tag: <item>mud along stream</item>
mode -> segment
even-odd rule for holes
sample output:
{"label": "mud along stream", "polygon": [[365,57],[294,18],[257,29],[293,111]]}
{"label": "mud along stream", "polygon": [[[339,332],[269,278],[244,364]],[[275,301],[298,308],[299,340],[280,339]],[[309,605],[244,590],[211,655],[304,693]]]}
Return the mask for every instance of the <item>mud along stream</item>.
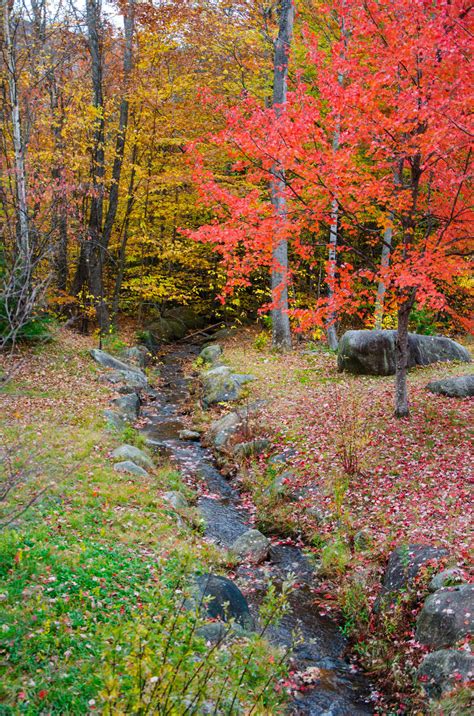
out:
{"label": "mud along stream", "polygon": [[[297,585],[290,597],[290,609],[281,622],[267,631],[267,636],[275,645],[291,647],[295,630],[299,633],[298,644],[291,649],[291,667],[298,671],[318,674],[315,680],[293,700],[290,706],[290,713],[317,716],[360,716],[374,713],[370,699],[370,685],[364,676],[356,672],[344,658],[346,642],[337,625],[328,618],[319,615],[314,603],[314,589],[319,585],[310,563],[301,550],[295,546],[276,544],[271,547],[269,560],[257,566],[242,566],[237,569],[237,583],[247,597],[251,611],[255,616],[270,579],[280,585],[290,573],[295,574]],[[180,421],[189,395],[188,381],[184,376],[182,364],[199,351],[196,347],[176,348],[162,356],[161,384],[152,401],[141,411],[147,423],[143,430],[148,442],[167,455],[184,474],[198,476],[203,482],[203,495],[198,499],[197,506],[205,522],[205,536],[223,547],[229,547],[238,537],[252,526],[252,515],[244,508],[239,492],[219,472],[211,452],[200,443],[181,440],[179,434],[186,426]]]}

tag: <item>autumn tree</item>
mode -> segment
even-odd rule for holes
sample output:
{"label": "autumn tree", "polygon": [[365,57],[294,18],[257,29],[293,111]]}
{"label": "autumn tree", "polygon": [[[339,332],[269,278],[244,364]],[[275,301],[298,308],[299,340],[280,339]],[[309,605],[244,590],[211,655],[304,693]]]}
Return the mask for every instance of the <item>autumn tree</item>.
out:
{"label": "autumn tree", "polygon": [[[195,232],[194,238],[209,242],[219,250],[228,269],[229,289],[250,281],[252,275],[261,265],[270,265],[275,223],[264,184],[276,161],[284,159],[287,235],[295,252],[306,258],[315,245],[307,242],[308,235],[321,235],[331,223],[336,199],[340,234],[338,253],[341,258],[333,279],[334,297],[321,297],[312,309],[293,311],[302,326],[323,325],[330,311],[367,318],[367,307],[374,304],[378,284],[396,302],[398,315],[395,413],[400,417],[409,414],[406,382],[408,322],[414,303],[447,309],[446,288],[468,269],[464,258],[470,215],[468,187],[471,165],[468,127],[470,46],[466,22],[467,9],[461,0],[449,4],[368,2],[361,8],[356,2],[342,1],[321,8],[327,21],[326,31],[332,42],[321,43],[317,33],[307,32],[307,57],[314,67],[313,86],[301,80],[289,94],[286,112],[280,118],[248,97],[230,108],[216,101],[226,120],[226,128],[211,138],[217,145],[226,148],[237,170],[245,173],[251,188],[244,195],[232,193],[215,178],[196,153],[196,178],[205,202],[214,209],[215,221]],[[387,228],[391,235],[390,262],[377,260],[387,243]],[[338,135],[337,152],[332,148],[335,131]]]}

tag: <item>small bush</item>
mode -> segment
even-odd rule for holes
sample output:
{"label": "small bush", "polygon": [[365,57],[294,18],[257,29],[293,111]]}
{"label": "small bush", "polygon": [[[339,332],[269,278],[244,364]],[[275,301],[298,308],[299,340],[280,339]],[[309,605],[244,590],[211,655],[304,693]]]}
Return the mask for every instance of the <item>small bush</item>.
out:
{"label": "small bush", "polygon": [[366,626],[370,618],[370,606],[367,595],[367,585],[363,584],[360,580],[354,580],[347,584],[342,591],[341,598],[342,610],[344,621],[342,630],[347,635],[359,632]]}
{"label": "small bush", "polygon": [[201,615],[200,605],[190,606],[194,601],[193,592],[189,587],[190,571],[175,559],[168,562],[152,601],[132,614],[132,619],[107,636],[107,646],[103,656],[103,667],[100,678],[104,686],[100,694],[102,705],[101,712],[106,714],[179,713],[200,714],[205,709],[216,714],[251,713],[279,713],[284,699],[274,687],[285,673],[282,655],[276,653],[268,658],[268,644],[261,638],[267,627],[285,611],[285,589],[281,596],[271,587],[261,611],[262,628],[259,633],[246,634],[231,621],[224,624],[225,638],[212,643],[206,640],[204,631],[210,620]]}
{"label": "small bush", "polygon": [[257,351],[263,352],[267,349],[270,342],[270,337],[267,331],[262,331],[255,337],[253,345]]}
{"label": "small bush", "polygon": [[142,448],[146,446],[146,441],[144,437],[138,430],[128,424],[121,432],[121,442],[132,445],[138,448]]}
{"label": "small bush", "polygon": [[351,559],[351,552],[348,544],[343,539],[341,536],[337,535],[331,542],[326,543],[322,550],[321,557],[322,568],[326,574],[342,574],[345,570]]}
{"label": "small bush", "polygon": [[102,334],[102,345],[104,350],[111,353],[119,353],[125,349],[127,345],[120,337],[115,331],[112,326],[107,334]]}
{"label": "small bush", "polygon": [[[52,339],[52,331],[54,324],[54,319],[50,316],[46,314],[35,314],[25,321],[15,334],[15,342],[26,342],[33,343],[46,342]],[[11,326],[7,313],[5,302],[0,298],[0,346],[5,341],[6,345],[10,344]]]}

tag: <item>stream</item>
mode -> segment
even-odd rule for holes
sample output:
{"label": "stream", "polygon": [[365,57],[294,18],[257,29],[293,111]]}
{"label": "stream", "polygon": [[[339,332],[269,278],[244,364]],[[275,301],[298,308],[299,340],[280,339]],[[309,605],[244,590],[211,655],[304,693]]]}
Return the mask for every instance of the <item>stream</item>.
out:
{"label": "stream", "polygon": [[[294,546],[276,543],[271,547],[269,559],[261,565],[242,565],[236,569],[237,583],[247,598],[251,612],[255,616],[270,579],[278,585],[291,573],[296,576],[297,584],[289,599],[290,609],[281,622],[267,631],[267,638],[276,645],[286,647],[292,646],[294,630],[299,633],[298,644],[291,649],[291,670],[316,674],[316,679],[290,702],[290,713],[311,716],[361,716],[374,713],[370,697],[371,687],[367,678],[344,659],[347,643],[336,623],[328,617],[319,615],[315,602],[314,590],[318,585],[318,579],[302,550]],[[202,480],[204,489],[197,502],[197,506],[206,524],[205,537],[224,547],[229,547],[237,537],[252,527],[252,515],[244,506],[239,492],[218,470],[212,453],[199,442],[181,440],[178,433],[186,427],[181,419],[189,394],[189,380],[184,377],[182,364],[199,353],[197,346],[178,347],[161,357],[161,384],[141,413],[148,421],[143,431],[149,445],[167,455],[183,474],[196,476]]]}

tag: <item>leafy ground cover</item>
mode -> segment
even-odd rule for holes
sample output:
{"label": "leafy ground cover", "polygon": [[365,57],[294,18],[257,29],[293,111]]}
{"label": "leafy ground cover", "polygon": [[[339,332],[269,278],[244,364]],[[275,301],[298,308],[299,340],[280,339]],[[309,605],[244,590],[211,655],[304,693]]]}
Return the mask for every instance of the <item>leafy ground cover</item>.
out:
{"label": "leafy ground cover", "polygon": [[[410,373],[411,417],[403,420],[393,418],[393,378],[356,376],[337,373],[335,355],[320,346],[300,345],[298,349],[282,357],[267,351],[265,338],[249,330],[225,341],[225,359],[241,371],[254,374],[258,380],[250,386],[248,400],[263,399],[267,402],[252,427],[253,433],[270,436],[275,454],[290,447],[295,451],[285,465],[270,464],[265,456],[248,464],[243,474],[243,485],[257,506],[261,526],[310,544],[322,577],[321,594],[327,596],[316,603],[321,611],[339,614],[343,630],[352,637],[366,667],[394,694],[395,713],[422,713],[413,686],[413,674],[423,652],[414,639],[414,623],[421,595],[426,593],[426,573],[389,616],[374,618],[373,608],[388,555],[396,545],[420,542],[448,548],[447,565],[457,565],[468,574],[472,552],[471,507],[473,465],[472,438],[474,401],[444,398],[427,392],[424,387],[432,379],[469,372],[469,366],[451,363],[418,369]],[[278,491],[271,489],[276,477],[284,471],[283,484]]]}
{"label": "leafy ground cover", "polygon": [[87,354],[93,341],[62,330],[56,342],[1,359],[3,368],[11,377],[0,392],[0,435],[3,454],[26,479],[0,504],[3,523],[18,505],[25,505],[44,488],[38,500],[21,517],[0,530],[1,667],[0,708],[1,714],[167,713],[198,713],[205,698],[217,705],[215,713],[253,709],[253,713],[278,713],[284,696],[273,688],[283,670],[276,653],[273,666],[268,662],[268,646],[257,634],[228,641],[224,647],[210,647],[199,633],[202,621],[197,611],[184,609],[190,574],[223,569],[223,554],[203,540],[198,529],[192,529],[193,515],[178,526],[175,513],[162,498],[165,490],[178,489],[194,499],[179,475],[164,463],[146,478],[121,475],[114,471],[108,454],[124,439],[140,444],[139,434],[128,428],[126,436],[105,432],[102,414],[111,392],[98,381],[98,371]]}

